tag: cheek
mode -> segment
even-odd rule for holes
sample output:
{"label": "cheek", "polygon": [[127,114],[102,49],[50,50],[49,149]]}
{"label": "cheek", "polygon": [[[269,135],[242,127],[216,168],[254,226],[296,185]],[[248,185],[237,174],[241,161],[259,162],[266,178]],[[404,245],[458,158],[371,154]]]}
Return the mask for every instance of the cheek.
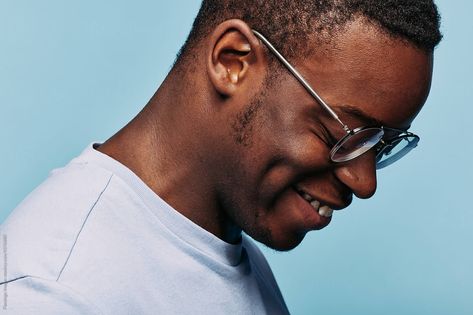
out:
{"label": "cheek", "polygon": [[282,118],[278,127],[281,131],[279,134],[278,145],[281,151],[281,155],[285,157],[288,163],[297,166],[305,168],[309,167],[314,168],[324,167],[327,165],[330,149],[325,142],[325,134],[321,122],[315,118],[319,113],[313,110],[313,106],[299,106],[300,108],[295,107],[293,111],[285,113]]}
{"label": "cheek", "polygon": [[330,165],[329,159],[330,149],[314,132],[307,130],[307,131],[295,134],[286,141],[283,153],[287,164],[292,166],[296,172],[300,173],[313,172],[324,170]]}
{"label": "cheek", "polygon": [[235,191],[245,198],[247,203],[266,208],[283,190],[292,185],[304,176],[324,170],[330,165],[328,156],[330,150],[320,137],[322,132],[317,129],[318,124],[310,120],[310,113],[303,111],[295,105],[282,107],[275,104],[264,103],[251,125],[251,140],[248,145],[235,144],[233,156],[227,156],[231,161],[237,159],[227,170],[229,184],[233,183]]}

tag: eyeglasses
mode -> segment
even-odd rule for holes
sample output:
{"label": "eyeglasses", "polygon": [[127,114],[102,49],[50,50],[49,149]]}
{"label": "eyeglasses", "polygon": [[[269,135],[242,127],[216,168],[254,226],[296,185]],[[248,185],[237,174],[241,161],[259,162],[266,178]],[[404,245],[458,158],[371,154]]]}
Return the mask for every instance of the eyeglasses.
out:
{"label": "eyeglasses", "polygon": [[[336,113],[315,91],[307,82],[303,77],[259,31],[253,30],[254,35],[259,38],[277,58],[295,77],[303,86],[308,92],[342,127],[346,133],[333,147],[330,152],[330,158],[332,162],[339,163],[346,162],[354,159],[365,153],[371,149],[375,149],[376,159],[376,168],[381,169],[395,162],[404,156],[410,151],[417,146],[420,139],[419,136],[405,130],[385,127],[362,127],[351,129],[344,123],[340,119]],[[387,132],[396,134],[396,136],[384,140],[383,138]]]}

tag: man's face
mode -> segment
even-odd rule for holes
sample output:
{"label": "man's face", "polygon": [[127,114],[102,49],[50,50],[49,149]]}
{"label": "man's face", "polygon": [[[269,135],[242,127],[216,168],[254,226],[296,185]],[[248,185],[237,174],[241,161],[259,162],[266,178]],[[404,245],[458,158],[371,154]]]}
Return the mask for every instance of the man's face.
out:
{"label": "man's face", "polygon": [[[329,224],[331,218],[319,215],[318,211],[302,196],[304,191],[321,204],[317,208],[327,206],[332,209],[343,209],[351,203],[353,194],[360,198],[370,198],[376,190],[376,170],[374,153],[370,151],[357,159],[341,164],[333,164],[328,157],[334,143],[346,134],[340,124],[335,120],[317,103],[287,70],[273,82],[247,107],[251,109],[237,116],[232,130],[238,134],[234,149],[231,153],[228,171],[219,185],[219,201],[230,220],[255,239],[275,249],[288,250],[298,245],[308,231],[320,229]],[[348,26],[346,31],[336,39],[334,48],[293,63],[318,93],[337,113],[343,122],[352,129],[363,126],[373,126],[376,121],[387,127],[407,129],[427,98],[430,87],[432,68],[432,56],[398,40],[393,39],[358,21]],[[362,113],[370,119],[364,119],[357,113]],[[248,126],[244,126],[246,120],[251,120]]]}

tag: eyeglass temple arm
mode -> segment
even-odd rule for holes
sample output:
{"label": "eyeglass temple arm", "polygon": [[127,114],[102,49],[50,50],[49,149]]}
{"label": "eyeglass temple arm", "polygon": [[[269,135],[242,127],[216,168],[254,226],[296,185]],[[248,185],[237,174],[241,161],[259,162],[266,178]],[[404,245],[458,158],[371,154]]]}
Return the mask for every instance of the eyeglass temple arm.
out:
{"label": "eyeglass temple arm", "polygon": [[346,132],[349,133],[350,131],[349,127],[342,122],[338,116],[325,102],[312,88],[297,70],[285,59],[282,55],[262,34],[255,30],[252,30],[255,35],[267,46],[284,65],[296,78],[304,87],[320,104],[323,108],[329,112],[329,114],[341,124]]}

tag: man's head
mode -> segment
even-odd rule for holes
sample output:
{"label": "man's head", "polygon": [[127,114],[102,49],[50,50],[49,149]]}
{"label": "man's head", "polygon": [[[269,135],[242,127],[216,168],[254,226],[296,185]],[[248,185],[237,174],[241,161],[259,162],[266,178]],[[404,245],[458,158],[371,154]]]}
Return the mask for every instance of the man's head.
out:
{"label": "man's head", "polygon": [[[354,195],[360,198],[369,198],[376,191],[376,163],[374,149],[346,163],[334,163],[330,158],[330,150],[346,133],[336,120],[322,107],[278,60],[252,30],[259,31],[292,63],[349,128],[368,126],[408,129],[428,96],[432,72],[433,50],[440,40],[438,12],[431,1],[324,0],[320,1],[242,0],[204,0],[189,37],[180,54],[173,70],[144,112],[146,121],[158,120],[154,152],[160,152],[161,165],[154,170],[160,181],[153,187],[164,199],[195,222],[230,243],[241,230],[272,248],[287,250],[298,245],[308,231],[322,228],[329,223],[331,210],[348,207]],[[385,134],[386,141],[397,134]]]}

